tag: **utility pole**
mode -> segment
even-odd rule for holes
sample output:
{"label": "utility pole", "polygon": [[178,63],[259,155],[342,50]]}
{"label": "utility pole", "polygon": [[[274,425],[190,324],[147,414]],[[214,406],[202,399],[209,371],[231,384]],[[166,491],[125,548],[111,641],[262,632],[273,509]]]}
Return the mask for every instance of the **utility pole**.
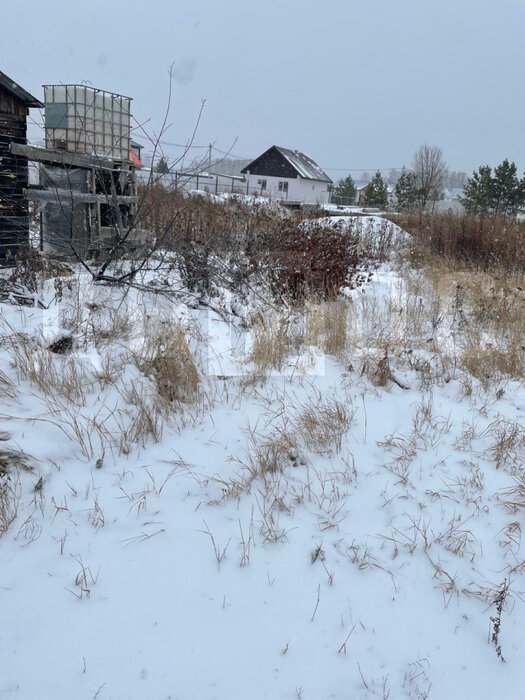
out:
{"label": "utility pole", "polygon": [[212,161],[212,149],[213,147],[211,143],[210,142],[208,149],[208,171],[212,170],[211,169]]}

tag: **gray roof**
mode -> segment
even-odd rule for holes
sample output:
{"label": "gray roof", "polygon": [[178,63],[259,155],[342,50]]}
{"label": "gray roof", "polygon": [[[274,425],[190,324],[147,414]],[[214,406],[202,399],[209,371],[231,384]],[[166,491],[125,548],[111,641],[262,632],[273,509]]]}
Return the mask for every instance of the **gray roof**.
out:
{"label": "gray roof", "polygon": [[288,160],[290,164],[302,178],[307,179],[332,183],[333,182],[314,160],[305,154],[297,150],[292,150],[277,146],[273,146]]}
{"label": "gray roof", "polygon": [[2,87],[6,90],[11,93],[21,101],[28,107],[43,108],[43,104],[0,70],[0,87]]}

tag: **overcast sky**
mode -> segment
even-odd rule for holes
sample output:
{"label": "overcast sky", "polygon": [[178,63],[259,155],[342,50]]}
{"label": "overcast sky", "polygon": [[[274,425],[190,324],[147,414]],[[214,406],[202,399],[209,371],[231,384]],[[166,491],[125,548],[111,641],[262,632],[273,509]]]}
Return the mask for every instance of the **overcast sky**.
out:
{"label": "overcast sky", "polygon": [[[134,97],[133,114],[151,134],[160,128],[167,97],[169,64],[175,61],[172,108],[165,141],[179,145],[189,139],[203,98],[206,104],[195,145],[213,144],[224,152],[236,141],[232,154],[254,158],[272,144],[303,150],[320,163],[335,180],[347,171],[387,169],[410,164],[414,150],[423,142],[440,146],[451,169],[472,170],[482,163],[497,164],[507,156],[525,169],[525,91],[523,87],[523,47],[525,24],[525,0],[264,0],[89,0],[0,0],[0,69],[41,99],[43,83],[78,83],[89,80],[91,85]],[[165,146],[170,158],[181,152],[175,146]],[[144,144],[144,134],[135,137]]]}

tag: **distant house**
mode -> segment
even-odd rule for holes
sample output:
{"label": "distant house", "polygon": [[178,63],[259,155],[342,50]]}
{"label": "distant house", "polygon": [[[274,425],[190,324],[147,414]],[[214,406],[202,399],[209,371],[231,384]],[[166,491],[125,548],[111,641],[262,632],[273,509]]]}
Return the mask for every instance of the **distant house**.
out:
{"label": "distant house", "polygon": [[443,191],[443,200],[457,200],[465,194],[463,188],[457,187],[453,187],[451,188],[445,188]]}
{"label": "distant house", "polygon": [[257,193],[271,196],[277,199],[306,204],[321,204],[329,201],[329,191],[332,181],[313,159],[301,152],[280,147],[274,145],[240,171],[247,179],[247,191],[251,194]]}
{"label": "distant house", "polygon": [[6,75],[0,71],[0,261],[12,258],[29,240],[28,204],[25,191],[28,186],[28,162],[27,157],[12,154],[10,150],[11,144],[26,144],[27,126],[27,117],[30,108],[42,108],[43,104]]}
{"label": "distant house", "polygon": [[452,211],[458,213],[465,211],[460,199],[464,195],[463,188],[453,187],[455,188],[444,188],[441,198],[432,203],[432,211]]}
{"label": "distant house", "polygon": [[[366,198],[369,186],[370,186],[370,181],[358,181],[354,182],[356,190],[355,203],[357,205],[366,206]],[[395,185],[391,184],[386,184],[387,192],[389,200],[395,196]]]}
{"label": "distant house", "polygon": [[369,181],[357,181],[354,183],[356,189],[355,204],[360,205],[364,204],[366,199],[366,195],[367,189],[370,183]]}

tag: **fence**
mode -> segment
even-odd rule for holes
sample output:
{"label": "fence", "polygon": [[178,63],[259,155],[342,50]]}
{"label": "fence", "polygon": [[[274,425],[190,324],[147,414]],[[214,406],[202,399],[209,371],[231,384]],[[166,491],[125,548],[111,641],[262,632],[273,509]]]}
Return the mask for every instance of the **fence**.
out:
{"label": "fence", "polygon": [[[268,191],[259,186],[250,186],[247,180],[241,176],[212,173],[199,173],[171,172],[164,174],[154,173],[154,180],[168,189],[188,192],[197,190],[206,192],[213,195],[228,194],[239,194],[265,197],[270,198]],[[144,180],[148,180],[150,173],[146,171],[138,172],[138,177]],[[288,192],[282,192],[274,199],[283,200],[288,200]]]}

